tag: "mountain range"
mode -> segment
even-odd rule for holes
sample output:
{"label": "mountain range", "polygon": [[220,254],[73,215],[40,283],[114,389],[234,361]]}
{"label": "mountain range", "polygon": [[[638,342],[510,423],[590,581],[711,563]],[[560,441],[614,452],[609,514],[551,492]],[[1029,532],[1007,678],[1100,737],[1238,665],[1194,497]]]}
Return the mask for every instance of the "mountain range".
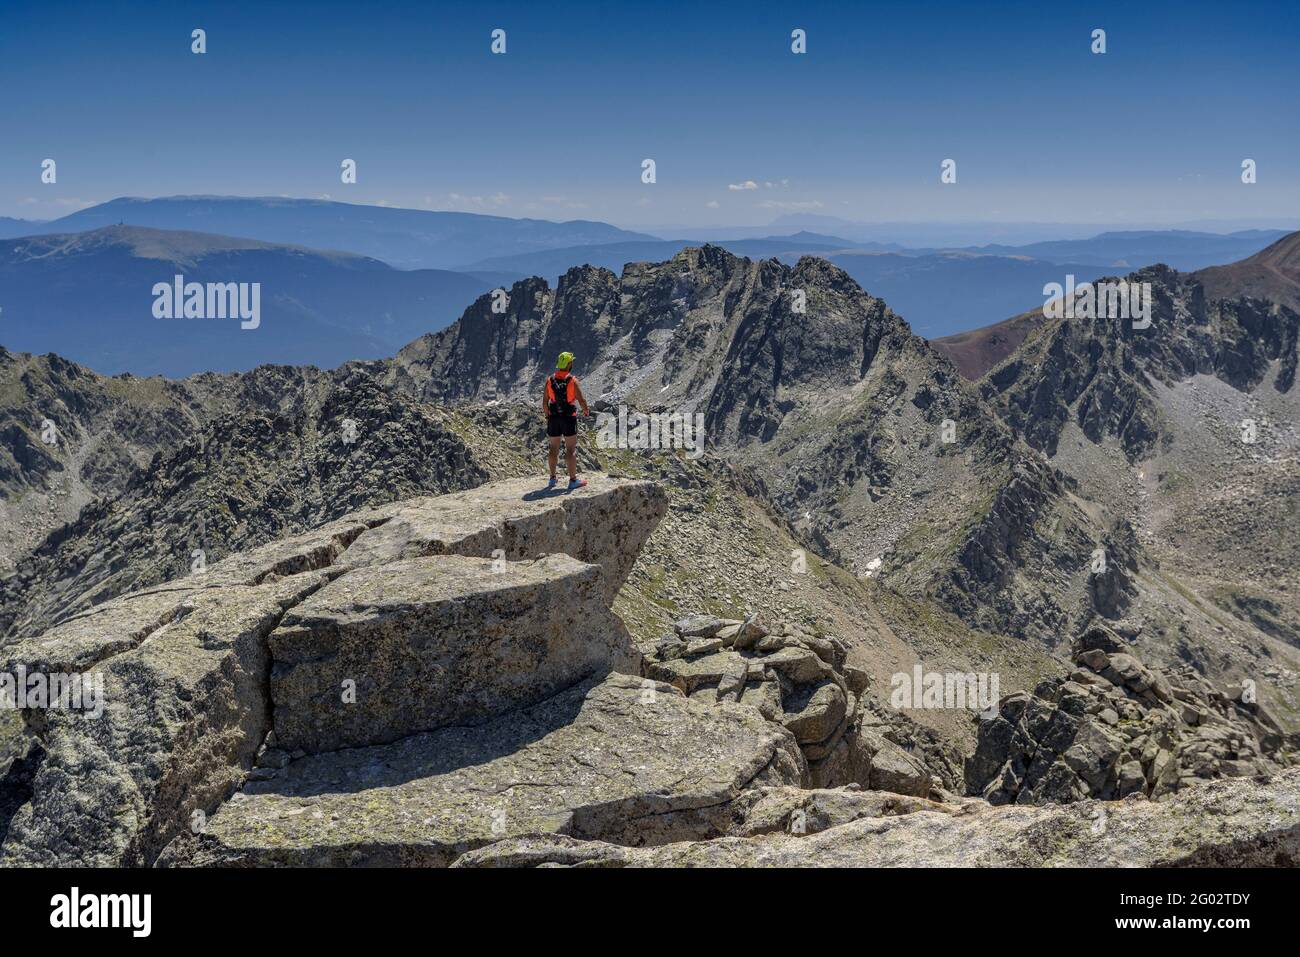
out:
{"label": "mountain range", "polygon": [[[205,370],[246,370],[263,363],[308,364],[333,367],[349,360],[382,357],[424,331],[451,322],[467,301],[513,277],[484,273],[467,274],[433,269],[397,270],[377,259],[214,235],[130,226],[108,226],[81,233],[51,233],[0,242],[0,318],[6,347],[30,352],[55,352],[107,373],[186,375]],[[260,290],[260,314],[256,328],[243,329],[238,319],[158,318],[154,311],[156,283],[172,284],[178,275],[188,283],[258,283]]]}
{"label": "mountain range", "polygon": [[[22,351],[58,353],[107,373],[186,375],[205,369],[246,370],[264,362],[333,366],[350,359],[379,358],[419,335],[447,326],[473,297],[531,274],[554,280],[578,264],[620,271],[629,263],[664,261],[696,242],[686,239],[661,239],[590,221],[559,223],[304,200],[174,197],[161,199],[118,199],[48,222],[4,221],[0,231],[20,238],[0,241],[0,342]],[[986,352],[982,330],[1040,298],[1046,284],[1091,280],[1119,269],[1159,262],[1185,270],[1247,257],[1282,234],[1261,229],[1225,235],[1187,231],[1105,233],[1091,238],[1008,246],[910,248],[805,230],[789,234],[719,240],[716,244],[739,256],[793,263],[812,255],[841,266],[863,288],[886,301],[920,334],[935,341],[958,335],[964,351]],[[201,283],[259,282],[267,315],[256,331],[190,320],[157,320],[151,312],[153,285],[179,275]],[[975,369],[952,354],[966,372]]]}
{"label": "mountain range", "polygon": [[581,220],[558,222],[445,211],[421,210],[307,199],[184,196],[149,199],[121,197],[39,225],[36,232],[55,233],[81,232],[119,224],[258,239],[265,242],[345,251],[380,260],[400,269],[455,269],[491,256],[516,255],[552,248],[654,238],[601,223]]}
{"label": "mountain range", "polygon": [[[1156,802],[1206,800],[1205,781],[1268,778],[1300,753],[1300,589],[1294,528],[1300,512],[1300,312],[1292,306],[1295,234],[1238,264],[1203,275],[1150,265],[1125,277],[1151,286],[1151,324],[1042,316],[999,358],[975,349],[967,374],[839,265],[818,256],[753,261],[711,244],[613,270],[585,264],[481,294],[446,328],[422,333],[396,352],[325,368],[284,364],[173,379],[105,376],[60,357],[0,350],[0,550],[0,649],[15,662],[93,659],[132,676],[107,728],[132,747],[113,753],[114,774],[74,784],[78,813],[62,807],[64,757],[98,747],[81,725],[0,728],[0,857],[13,862],[294,862],[337,863],[328,832],[295,828],[276,802],[327,789],[382,845],[403,795],[503,793],[520,760],[548,775],[567,759],[544,749],[594,726],[568,697],[503,722],[540,722],[536,750],[490,723],[453,748],[419,705],[383,708],[372,728],[293,695],[331,656],[312,645],[363,628],[368,674],[425,652],[369,653],[407,632],[383,624],[445,601],[458,628],[509,627],[527,595],[580,594],[581,616],[537,601],[570,624],[617,617],[639,674],[689,698],[677,732],[645,731],[622,699],[643,684],[575,685],[617,740],[633,765],[695,767],[688,742],[726,740],[744,753],[768,784],[903,794],[986,819],[988,805],[1111,800],[1139,792]],[[577,373],[595,410],[700,414],[706,453],[611,446],[583,423],[580,465],[592,488],[552,503],[539,490],[543,452],[537,387],[560,350],[577,352]],[[122,228],[9,242],[10,255],[57,270],[65,242],[83,256],[201,268],[209,256],[299,255],[304,269],[386,276],[385,264],[207,236]],[[213,704],[252,727],[214,782],[162,786],[147,768],[175,765],[185,722],[150,720],[160,704],[181,714]],[[891,706],[890,684],[914,669],[1000,675],[1002,695],[990,713]],[[709,822],[661,832],[620,812],[618,828],[584,816],[581,852],[728,836]],[[199,793],[218,825],[189,844],[165,806],[170,793]],[[487,783],[405,786],[435,772],[457,747]],[[484,665],[470,684],[481,704],[514,672]],[[617,566],[608,607],[592,604],[596,564]],[[508,561],[505,580],[468,561],[500,543]],[[223,674],[270,682],[229,704]],[[230,641],[258,660],[240,668],[217,662]],[[438,845],[426,862],[448,863],[467,850]],[[287,746],[279,749],[259,723],[270,713]],[[86,839],[54,840],[71,819]],[[373,843],[346,853],[387,861]],[[469,637],[430,674],[474,648]],[[603,781],[629,780],[619,765],[597,775]],[[710,804],[692,794],[673,813]],[[442,561],[426,595],[420,576]]]}
{"label": "mountain range", "polygon": [[[1260,422],[1290,422],[1296,344],[1294,310],[1252,298],[1208,299],[1198,279],[1160,267],[1135,274],[1155,286],[1156,317],[1150,339],[1105,323],[1048,322],[978,382],[971,383],[881,300],[867,294],[842,270],[819,258],[755,262],[708,245],[657,264],[633,264],[618,274],[591,266],[568,270],[555,288],[535,277],[511,284],[505,313],[493,311],[494,296],[482,295],[451,327],[416,339],[390,359],[289,376],[295,387],[261,385],[285,374],[270,369],[245,376],[190,379],[159,392],[153,384],[114,386],[123,397],[145,390],[185,417],[167,430],[200,428],[234,396],[276,415],[305,402],[324,409],[334,384],[364,369],[389,399],[438,409],[529,400],[553,353],[577,350],[587,392],[600,408],[676,409],[702,412],[710,446],[746,471],[762,499],[818,552],[915,600],[939,600],[973,627],[1033,639],[1050,651],[1096,614],[1117,614],[1142,603],[1163,628],[1193,621],[1216,646],[1215,614],[1159,577],[1158,555],[1143,541],[1150,515],[1137,509],[1145,493],[1170,502],[1162,482],[1200,508],[1213,473],[1183,458],[1165,474],[1130,464],[1186,446],[1203,453],[1212,437],[1216,456],[1267,477],[1258,454],[1287,473],[1295,437],[1284,428],[1244,451],[1228,431],[1197,432],[1204,388],[1218,396],[1220,425],[1255,408]],[[17,491],[59,473],[38,441],[29,438],[7,469]],[[1099,592],[1088,571],[1088,558],[1099,546],[1116,554],[1116,584]],[[11,422],[12,437],[30,433],[33,408]],[[1244,666],[1237,651],[1225,646],[1219,663],[1227,671]],[[1263,616],[1285,623],[1293,612],[1277,600]],[[30,362],[10,354],[11,375],[31,376]],[[1275,499],[1284,512],[1294,501],[1281,477]],[[76,426],[87,442],[104,428],[94,420]],[[92,402],[46,401],[45,407],[93,408]],[[129,470],[98,465],[89,472],[122,477]],[[1289,624],[1262,630],[1285,643]],[[791,291],[805,294],[807,312],[796,311]],[[939,439],[944,423],[952,423],[953,442]],[[1227,572],[1210,580],[1231,591]],[[1202,529],[1202,543],[1227,544]],[[1151,638],[1166,659],[1175,652]]]}
{"label": "mountain range", "polygon": [[[1209,296],[1222,299],[1254,297],[1296,310],[1300,305],[1300,243],[1295,232],[1282,237],[1264,249],[1237,262],[1198,270],[1191,274]],[[936,339],[934,345],[954,362],[968,378],[977,379],[1017,349],[1029,334],[1043,324],[1042,308],[1039,306],[992,325]]]}

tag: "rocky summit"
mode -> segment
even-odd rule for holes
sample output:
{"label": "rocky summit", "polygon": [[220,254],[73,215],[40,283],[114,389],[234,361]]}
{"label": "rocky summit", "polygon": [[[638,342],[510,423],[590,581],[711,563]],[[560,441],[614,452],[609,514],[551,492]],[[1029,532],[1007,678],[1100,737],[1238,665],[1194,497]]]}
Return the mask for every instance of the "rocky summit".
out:
{"label": "rocky summit", "polygon": [[[7,726],[2,862],[18,864],[150,864],[170,841],[217,805],[269,760],[386,741],[452,724],[481,722],[636,661],[634,646],[607,606],[607,596],[664,510],[663,493],[647,483],[611,482],[599,493],[534,496],[517,481],[459,497],[431,498],[350,515],[306,534],[232,557],[186,579],[123,596],[74,616],[36,638],[5,647],[2,671],[10,673],[91,673],[103,676],[104,714],[93,718],[78,708],[33,708],[22,711],[24,723]],[[591,534],[564,535],[569,526],[585,526]],[[550,551],[561,540],[577,555]],[[620,541],[622,561],[604,545]]]}
{"label": "rocky summit", "polygon": [[[923,865],[1291,862],[1300,838],[1295,771],[1286,770],[1282,737],[1251,707],[1143,668],[1111,633],[1084,636],[1077,675],[1031,699],[1011,695],[982,732],[966,781],[980,791],[984,766],[1037,767],[1041,756],[1021,754],[1038,726],[1073,720],[1074,738],[1062,760],[1105,733],[1085,722],[1143,727],[1145,739],[1120,731],[1139,765],[1150,741],[1167,743],[1170,755],[1148,788],[1131,787],[1121,754],[1095,776],[1080,768],[1071,779],[1099,786],[1035,793],[1069,806],[1037,806],[1024,798],[1045,775],[980,796],[963,796],[960,756],[942,737],[886,704],[842,637],[803,624],[694,613],[655,639],[636,638],[610,606],[667,511],[668,497],[655,482],[601,477],[575,493],[542,491],[535,480],[502,480],[467,491],[367,509],[218,562],[200,573],[104,602],[4,651],[6,672],[102,674],[104,710],[29,707],[5,728],[6,765],[0,787],[0,861],[7,865],[313,866],[658,865]],[[1225,750],[1214,769],[1195,763],[1199,742]]]}

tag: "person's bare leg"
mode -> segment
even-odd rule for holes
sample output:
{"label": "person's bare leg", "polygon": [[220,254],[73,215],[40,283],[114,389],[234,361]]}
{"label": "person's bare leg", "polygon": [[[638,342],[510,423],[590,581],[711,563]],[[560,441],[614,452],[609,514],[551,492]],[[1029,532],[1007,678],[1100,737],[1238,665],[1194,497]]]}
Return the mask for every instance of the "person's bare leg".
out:
{"label": "person's bare leg", "polygon": [[564,437],[566,449],[566,463],[570,480],[576,480],[577,475],[576,464],[576,453],[577,435]]}
{"label": "person's bare leg", "polygon": [[561,438],[557,436],[549,437],[549,449],[548,454],[549,474],[551,479],[555,479],[557,470],[559,449]]}

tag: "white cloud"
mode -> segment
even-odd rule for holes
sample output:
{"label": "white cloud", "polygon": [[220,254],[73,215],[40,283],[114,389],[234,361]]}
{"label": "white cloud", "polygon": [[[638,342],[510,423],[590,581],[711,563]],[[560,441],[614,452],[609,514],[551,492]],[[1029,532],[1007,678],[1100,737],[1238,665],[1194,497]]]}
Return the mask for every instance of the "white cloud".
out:
{"label": "white cloud", "polygon": [[729,184],[728,189],[732,191],[743,191],[754,190],[758,188],[757,183],[751,180],[747,180],[739,184]]}
{"label": "white cloud", "polygon": [[489,206],[501,207],[510,204],[510,197],[501,191],[488,197],[481,195],[467,195],[454,192],[447,195],[451,205],[467,208],[483,208]]}
{"label": "white cloud", "polygon": [[714,209],[719,207],[718,201],[714,200],[710,200],[705,204],[707,208]]}
{"label": "white cloud", "polygon": [[39,206],[43,205],[52,206],[62,209],[72,209],[77,210],[101,204],[102,200],[90,200],[72,197],[58,197],[47,201],[31,196],[20,199],[20,204],[26,206]]}
{"label": "white cloud", "polygon": [[816,200],[801,202],[794,202],[770,200],[765,200],[758,205],[763,208],[785,209],[792,210],[817,209],[824,208],[824,204],[820,201]]}

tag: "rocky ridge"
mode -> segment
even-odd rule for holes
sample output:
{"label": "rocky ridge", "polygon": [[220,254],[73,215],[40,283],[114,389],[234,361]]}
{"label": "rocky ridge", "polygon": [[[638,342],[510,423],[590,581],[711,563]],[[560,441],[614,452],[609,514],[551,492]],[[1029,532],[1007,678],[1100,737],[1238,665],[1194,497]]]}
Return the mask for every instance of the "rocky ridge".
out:
{"label": "rocky ridge", "polygon": [[1139,650],[1148,662],[1168,669],[1192,662],[1221,684],[1251,679],[1277,720],[1293,731],[1300,698],[1300,582],[1293,559],[1299,538],[1288,533],[1300,512],[1300,391],[1294,384],[1300,349],[1300,317],[1287,297],[1268,287],[1230,281],[1238,265],[1250,276],[1271,262],[1285,273],[1296,246],[1293,235],[1242,264],[1186,275],[1158,265],[1125,276],[1127,283],[1150,283],[1152,308],[1149,328],[1106,317],[1042,320],[1016,351],[978,382],[983,397],[1062,476],[1081,506],[1103,501],[1111,504],[1107,536],[1099,540],[1120,576],[1090,579],[1091,608],[1114,621],[1125,617],[1144,623]]}
{"label": "rocky ridge", "polygon": [[[289,388],[285,370],[259,370],[245,378],[196,377],[183,385],[192,397],[240,395],[254,422],[216,417],[199,426],[198,449],[215,440],[229,466],[206,477],[179,455],[150,467],[152,487],[130,493],[119,507],[99,503],[75,525],[50,536],[0,588],[0,619],[12,637],[35,634],[71,611],[174,575],[204,537],[211,539],[210,559],[405,494],[466,488],[497,472],[477,447],[474,462],[441,427],[455,414],[428,402],[474,403],[530,394],[538,369],[556,343],[591,343],[581,374],[602,408],[697,409],[705,414],[709,447],[749,473],[747,492],[768,503],[810,550],[917,601],[939,601],[976,629],[1032,638],[1051,651],[1095,614],[1127,614],[1145,601],[1161,626],[1185,629],[1191,645],[1213,645],[1218,621],[1192,608],[1183,583],[1153,583],[1149,547],[1123,497],[1088,485],[1027,449],[1002,422],[1002,414],[887,308],[832,265],[811,258],[791,268],[775,262],[754,263],[708,246],[657,264],[633,264],[620,276],[593,268],[572,269],[553,292],[541,279],[513,286],[505,316],[482,298],[449,330],[418,340],[392,360],[321,373],[308,370]],[[1233,594],[1213,600],[1251,613],[1225,620],[1230,635],[1206,658],[1230,671],[1253,667],[1256,620],[1285,630],[1289,609],[1266,596]],[[337,443],[344,418],[363,423],[364,457]],[[1095,580],[1088,567],[1098,547],[1117,555],[1114,580]],[[248,482],[233,474],[252,458],[257,442],[268,442],[272,453]],[[954,442],[941,439],[946,422],[954,425]],[[278,482],[270,472],[290,472],[296,481]],[[266,483],[275,488],[273,502],[257,491]],[[804,293],[807,309],[796,310],[795,291]]]}
{"label": "rocky ridge", "polygon": [[85,506],[120,493],[157,453],[169,454],[209,422],[226,415],[245,415],[255,411],[282,412],[328,374],[315,369],[267,366],[239,375],[207,373],[179,381],[126,375],[106,377],[56,355],[35,356],[12,352],[0,346],[0,520],[0,571],[12,569],[16,561],[65,524],[75,521]]}
{"label": "rocky ridge", "polygon": [[[615,307],[635,318],[606,349],[611,387],[600,407],[628,399],[655,409],[702,394],[728,414],[708,421],[724,438],[698,463],[678,455],[594,449],[589,431],[584,438],[583,464],[661,481],[670,489],[669,513],[633,560],[614,601],[628,634],[608,618],[609,580],[580,559],[566,570],[559,558],[509,571],[510,590],[485,558],[462,568],[460,578],[488,583],[478,591],[444,595],[440,575],[456,563],[420,553],[423,531],[410,531],[412,546],[395,544],[373,563],[350,568],[335,559],[356,547],[353,524],[329,533],[328,546],[313,537],[309,556],[289,547],[285,564],[268,579],[240,580],[169,611],[165,603],[193,585],[185,560],[206,530],[216,543],[208,557],[230,555],[229,568],[238,567],[255,546],[378,507],[392,532],[404,527],[385,509],[407,495],[469,488],[492,476],[535,474],[539,448],[533,405],[507,401],[476,407],[489,393],[475,393],[466,407],[450,409],[426,402],[427,383],[437,380],[419,361],[365,364],[329,373],[271,368],[241,377],[197,377],[169,391],[165,403],[180,402],[176,427],[194,436],[179,453],[155,457],[145,478],[126,479],[118,500],[95,503],[75,525],[55,532],[0,593],[0,608],[16,624],[10,638],[66,633],[77,641],[98,642],[89,632],[112,619],[90,617],[117,596],[146,615],[109,639],[113,675],[145,673],[155,687],[173,687],[181,700],[219,687],[218,697],[253,703],[267,699],[256,677],[263,665],[289,678],[278,688],[296,695],[293,668],[304,664],[306,681],[336,682],[342,672],[311,671],[318,650],[341,660],[343,671],[356,667],[347,640],[340,640],[338,621],[353,616],[351,583],[368,608],[389,601],[413,622],[437,622],[442,609],[463,599],[514,602],[512,608],[543,606],[546,581],[573,582],[599,627],[584,635],[567,625],[582,652],[607,660],[637,652],[693,705],[755,707],[766,727],[798,770],[781,772],[780,788],[836,781],[836,795],[861,787],[893,787],[942,798],[949,806],[967,806],[950,794],[963,769],[951,750],[984,726],[971,720],[965,732],[942,714],[917,713],[915,723],[881,706],[864,677],[887,675],[920,656],[928,663],[953,654],[999,668],[1017,656],[1007,632],[1038,639],[1022,651],[1026,672],[1061,672],[1046,683],[1030,678],[1019,687],[1036,687],[1030,708],[1058,726],[1073,715],[1075,688],[1063,689],[1067,675],[1088,672],[1086,665],[1054,663],[1047,651],[1065,649],[1078,624],[1100,614],[1114,624],[1127,615],[1143,622],[1123,652],[1192,696],[1193,708],[1212,717],[1167,724],[1167,701],[1154,706],[1131,687],[1095,673],[1114,687],[1085,681],[1087,739],[1114,729],[1101,715],[1110,707],[1123,721],[1152,722],[1137,752],[1122,741],[1115,759],[1081,767],[1100,782],[1095,788],[1038,737],[1033,752],[996,753],[997,768],[1018,762],[1028,769],[1038,756],[1068,768],[1073,777],[1045,778],[1015,792],[1027,803],[1050,791],[1060,800],[1079,800],[1090,794],[1117,797],[1121,789],[1166,800],[1202,788],[1201,779],[1247,771],[1241,783],[1267,790],[1281,761],[1269,738],[1286,726],[1296,690],[1294,562],[1287,563],[1289,543],[1280,530],[1295,513],[1295,464],[1294,389],[1286,387],[1288,339],[1254,341],[1255,325],[1272,320],[1249,302],[1210,306],[1195,314],[1195,292],[1179,278],[1174,292],[1157,296],[1158,322],[1193,320],[1167,351],[1108,344],[1109,329],[1092,329],[1102,348],[1095,377],[1102,391],[1084,389],[1060,417],[1054,407],[1042,419],[1061,421],[1049,461],[1020,447],[1011,430],[1000,428],[999,397],[955,387],[919,343],[900,334],[881,303],[841,285],[834,269],[804,269],[798,279],[824,299],[811,319],[781,318],[782,275],[769,264],[686,254],[671,263],[636,266],[610,286],[608,274],[583,275],[558,314],[540,286],[516,333],[568,321],[555,336],[583,335],[592,314],[614,321]],[[264,736],[253,757],[229,742],[243,733],[241,719],[204,717],[198,748],[220,739],[223,758],[199,757],[182,741],[177,762],[196,764],[199,796],[246,783],[237,793],[253,797],[296,761],[305,761],[302,781],[333,782],[355,778],[394,783],[372,768],[334,773],[330,749],[313,754],[306,748],[335,748],[370,726],[327,718],[334,701],[310,688],[282,710],[285,720],[312,718],[283,742]],[[14,730],[11,713],[0,712],[0,833],[27,828],[37,776],[49,755],[39,741],[53,741],[59,753],[44,779],[46,813],[56,806],[49,793],[75,788],[78,776],[101,766],[101,756],[127,740],[154,776],[161,751],[135,723],[172,718],[171,704],[121,720],[108,738],[70,747],[62,731],[47,735],[38,718]],[[656,639],[686,612],[705,608],[724,619],[723,629],[742,624],[756,606],[765,612],[751,623],[790,643],[777,648],[731,647],[673,655],[671,641],[660,651]],[[767,784],[737,775],[725,789],[684,797],[673,813],[697,800],[730,810],[694,816],[671,840],[764,839],[749,824],[735,825]],[[440,734],[400,723],[411,710],[420,722],[442,720],[419,709],[418,696],[390,680],[384,691],[408,695],[395,715],[374,723],[385,739],[360,741],[354,751],[370,749],[381,766],[392,756],[387,751],[420,734]],[[141,775],[116,768],[102,778],[112,793],[106,804],[138,818],[181,819],[184,813],[154,812],[153,784],[137,784]],[[580,697],[596,694],[604,703],[587,714],[621,715],[620,733],[648,748],[656,736],[639,735],[640,699],[631,688],[590,686]],[[736,347],[727,383],[677,375],[691,366],[696,347],[730,356]],[[53,461],[92,489],[100,477],[131,475],[136,458],[116,472],[68,465],[72,443],[50,452]],[[1248,678],[1259,684],[1259,713],[1223,704],[1223,684]],[[562,822],[554,830],[557,842],[572,832],[589,841],[633,842],[632,831],[617,832],[608,824],[584,830]],[[147,862],[169,843],[152,830],[123,844],[125,859]],[[955,413],[988,423],[973,437],[960,416],[957,443],[935,442],[935,426]],[[11,478],[36,501],[58,467],[11,472]],[[830,669],[798,683],[788,679],[781,655],[805,661],[814,656]],[[1148,743],[1168,738],[1176,783],[1144,760]],[[492,723],[499,707],[521,716],[521,699],[506,694],[485,709],[453,713]],[[375,570],[390,566],[435,592],[407,596]],[[157,382],[101,381],[97,388],[130,396],[133,403]],[[656,379],[663,344],[683,330],[691,331],[687,344],[673,346],[678,360]],[[1235,440],[1239,421],[1247,415],[1259,421],[1261,441],[1252,447]],[[894,780],[872,770],[898,755],[876,738],[898,747],[909,759]],[[584,794],[560,796],[549,808],[574,809],[574,821],[590,814]],[[1066,364],[1092,362],[1093,345],[1075,342],[1066,349]],[[796,545],[806,549],[810,574],[791,574],[788,558]],[[359,615],[354,635],[385,636],[382,622]],[[1132,445],[1132,423],[1150,423],[1159,441]],[[752,702],[718,701],[718,689],[728,678]],[[428,780],[459,769],[430,765],[418,754],[414,768]],[[1109,560],[1103,577],[1089,572],[1087,558],[1100,545]],[[541,717],[532,723],[542,737],[567,730],[565,722]],[[363,423],[356,444],[339,441],[344,418]],[[446,863],[469,848],[451,842],[428,859]],[[105,401],[132,422],[137,412],[115,393]],[[858,378],[832,365],[846,358],[865,363]],[[580,668],[562,680],[530,690],[523,698],[550,695]],[[491,760],[500,755],[489,742],[482,753],[465,744],[463,752]],[[710,720],[693,709],[680,727],[703,733],[693,722]],[[858,567],[863,579],[855,581],[827,559]],[[862,351],[843,345],[871,325]],[[571,700],[547,715],[569,714],[585,706]],[[177,775],[172,773],[160,794],[171,801]],[[279,662],[261,649],[275,634]],[[318,577],[284,585],[286,572]],[[538,751],[525,767],[538,768],[550,760]],[[827,736],[820,736],[839,711],[842,693],[844,712]],[[828,633],[843,639],[822,657]],[[214,862],[235,860],[205,844]],[[404,839],[362,853],[387,854]],[[532,340],[502,335],[502,348]],[[614,801],[635,803],[642,798],[619,792]],[[494,810],[486,839],[499,836]],[[260,804],[274,818],[285,805]],[[296,620],[298,609],[314,610],[311,620]],[[964,621],[949,620],[944,609],[957,609]],[[511,375],[527,383],[526,363]],[[514,379],[506,377],[500,393],[510,395]],[[36,444],[29,423],[23,427],[28,445]],[[1134,416],[1114,411],[1133,401]],[[170,859],[183,863],[181,841]],[[1144,781],[1139,787],[1131,764],[1136,763]],[[1056,386],[1044,380],[1039,387],[1048,395]],[[134,658],[125,652],[135,647],[148,651]],[[543,620],[560,612],[538,608]],[[752,369],[760,381],[740,381]],[[171,614],[183,617],[154,628]],[[1044,367],[1063,371],[1055,358]],[[1278,728],[1259,716],[1272,713]],[[744,661],[743,687],[736,659]],[[681,695],[658,688],[675,702]],[[276,623],[263,633],[267,615]],[[625,772],[606,768],[613,779]],[[650,791],[664,782],[647,780]],[[1010,796],[988,792],[996,801]]]}
{"label": "rocky ridge", "polygon": [[191,568],[333,520],[358,509],[421,494],[457,491],[480,485],[489,475],[438,412],[425,404],[389,394],[363,370],[349,370],[334,382],[302,383],[281,393],[281,408],[260,408],[255,402],[238,412],[216,415],[156,454],[117,486],[108,486],[69,523],[46,537],[0,583],[0,642],[34,635],[63,618],[112,597],[191,573]]}
{"label": "rocky ridge", "polygon": [[[305,533],[232,556],[195,576],[114,599],[6,650],[4,670],[102,672],[107,694],[102,718],[61,708],[28,708],[0,780],[0,862],[7,864],[163,864],[172,866],[791,863],[844,864],[1069,863],[1129,856],[1128,862],[1283,863],[1295,850],[1294,776],[1187,789],[1146,807],[1108,804],[1109,837],[1090,842],[1095,807],[999,809],[944,788],[953,773],[945,752],[903,716],[879,717],[868,677],[851,663],[842,641],[803,627],[699,616],[685,619],[644,658],[609,607],[666,507],[664,491],[646,482],[607,479],[575,494],[539,494],[533,481],[498,481],[470,491],[365,509]],[[1207,820],[1174,828],[1193,802]],[[542,581],[569,600],[549,599]]]}
{"label": "rocky ridge", "polygon": [[[1265,707],[1256,700],[1253,682],[1222,691],[1190,669],[1172,673],[1146,666],[1134,656],[1133,646],[1117,631],[1100,622],[1085,632],[1076,643],[1075,669],[1067,678],[1045,681],[1031,692],[1019,692],[1002,698],[997,715],[980,722],[978,745],[965,770],[969,788],[994,804],[1068,803],[1093,798],[1116,800],[1133,794],[1158,799],[1203,780],[1220,777],[1265,779],[1297,761],[1300,736],[1286,734]],[[1126,623],[1119,627],[1134,637],[1140,629]]]}

